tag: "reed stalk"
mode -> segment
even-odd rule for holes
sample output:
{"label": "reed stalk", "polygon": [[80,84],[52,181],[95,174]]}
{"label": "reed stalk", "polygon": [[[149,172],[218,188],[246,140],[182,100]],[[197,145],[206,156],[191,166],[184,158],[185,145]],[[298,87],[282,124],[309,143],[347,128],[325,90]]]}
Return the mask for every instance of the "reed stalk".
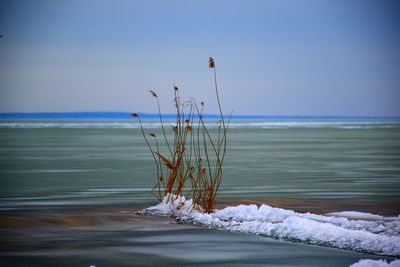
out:
{"label": "reed stalk", "polygon": [[131,116],[138,118],[141,131],[147,145],[153,157],[156,167],[157,180],[152,190],[152,194],[161,202],[164,196],[172,197],[184,195],[188,198],[192,198],[193,202],[193,208],[209,213],[213,212],[221,183],[222,179],[222,166],[224,161],[227,145],[227,132],[230,119],[226,123],[222,110],[218,88],[216,68],[214,60],[210,56],[209,61],[209,67],[213,69],[214,86],[220,117],[218,124],[217,136],[212,135],[208,129],[203,116],[204,102],[200,102],[201,108],[193,98],[182,104],[180,96],[180,90],[174,83],[173,87],[174,97],[173,101],[176,111],[175,125],[170,126],[173,134],[173,140],[168,139],[167,129],[163,120],[158,96],[154,91],[150,90],[151,95],[156,98],[158,112],[162,135],[164,141],[168,151],[168,155],[160,153],[160,146],[157,137],[153,132],[149,134],[155,142],[150,142],[143,128],[143,125],[139,115],[135,113]]}

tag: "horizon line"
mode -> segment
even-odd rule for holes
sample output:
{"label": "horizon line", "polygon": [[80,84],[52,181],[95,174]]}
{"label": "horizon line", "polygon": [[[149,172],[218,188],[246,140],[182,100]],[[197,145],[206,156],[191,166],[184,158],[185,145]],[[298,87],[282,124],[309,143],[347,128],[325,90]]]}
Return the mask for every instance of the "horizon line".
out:
{"label": "horizon line", "polygon": [[[25,118],[38,119],[80,119],[78,118],[85,119],[94,118],[124,119],[131,118],[132,113],[128,112],[7,112],[3,113],[0,113],[0,119],[21,119]],[[222,115],[226,118],[239,119],[400,119],[400,116],[365,116],[343,115],[231,115]],[[151,113],[136,113],[141,117],[145,119],[155,119],[159,118],[159,114]],[[204,114],[203,117],[210,119],[217,119],[221,117],[220,115],[212,114]],[[176,117],[176,114],[162,114],[162,118],[167,119],[171,119]],[[198,114],[193,117],[197,118]]]}

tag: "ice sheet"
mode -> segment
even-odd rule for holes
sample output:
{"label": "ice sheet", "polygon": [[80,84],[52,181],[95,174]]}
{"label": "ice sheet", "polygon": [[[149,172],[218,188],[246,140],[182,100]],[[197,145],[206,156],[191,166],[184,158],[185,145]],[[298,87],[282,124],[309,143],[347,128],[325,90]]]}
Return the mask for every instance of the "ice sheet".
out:
{"label": "ice sheet", "polygon": [[167,196],[161,203],[155,206],[145,209],[143,213],[159,215],[174,215],[178,221],[210,228],[260,235],[274,238],[345,249],[382,255],[400,256],[400,217],[392,217],[388,218],[373,214],[354,212],[331,213],[327,216],[308,213],[298,213],[291,210],[276,208],[266,205],[242,205],[216,210],[211,215],[200,212],[193,207],[192,200],[187,200],[183,197]]}

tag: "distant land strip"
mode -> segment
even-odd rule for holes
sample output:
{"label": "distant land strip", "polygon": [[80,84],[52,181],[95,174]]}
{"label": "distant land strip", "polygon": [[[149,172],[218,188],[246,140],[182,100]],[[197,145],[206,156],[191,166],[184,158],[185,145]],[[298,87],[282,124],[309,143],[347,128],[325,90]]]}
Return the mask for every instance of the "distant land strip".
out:
{"label": "distant land strip", "polygon": [[[131,113],[127,112],[52,112],[30,113],[15,112],[17,113],[0,113],[0,119],[127,119],[131,118]],[[400,120],[400,116],[274,116],[252,115],[232,115],[231,119],[377,119]],[[158,119],[160,115],[156,114],[138,113],[139,116],[144,119]],[[220,118],[220,115],[208,114],[204,114],[202,117],[210,119],[216,119]],[[173,119],[177,116],[174,114],[163,114],[162,119]],[[223,115],[228,119],[229,115]]]}

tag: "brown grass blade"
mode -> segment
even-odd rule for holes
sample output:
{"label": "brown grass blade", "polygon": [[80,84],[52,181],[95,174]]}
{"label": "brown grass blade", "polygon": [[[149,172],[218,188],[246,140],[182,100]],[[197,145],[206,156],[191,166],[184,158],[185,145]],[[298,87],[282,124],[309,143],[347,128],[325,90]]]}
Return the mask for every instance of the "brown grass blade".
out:
{"label": "brown grass blade", "polygon": [[159,153],[158,152],[154,152],[154,154],[155,154],[159,157],[160,157],[163,162],[163,164],[169,168],[170,169],[174,169],[174,165],[166,158]]}

